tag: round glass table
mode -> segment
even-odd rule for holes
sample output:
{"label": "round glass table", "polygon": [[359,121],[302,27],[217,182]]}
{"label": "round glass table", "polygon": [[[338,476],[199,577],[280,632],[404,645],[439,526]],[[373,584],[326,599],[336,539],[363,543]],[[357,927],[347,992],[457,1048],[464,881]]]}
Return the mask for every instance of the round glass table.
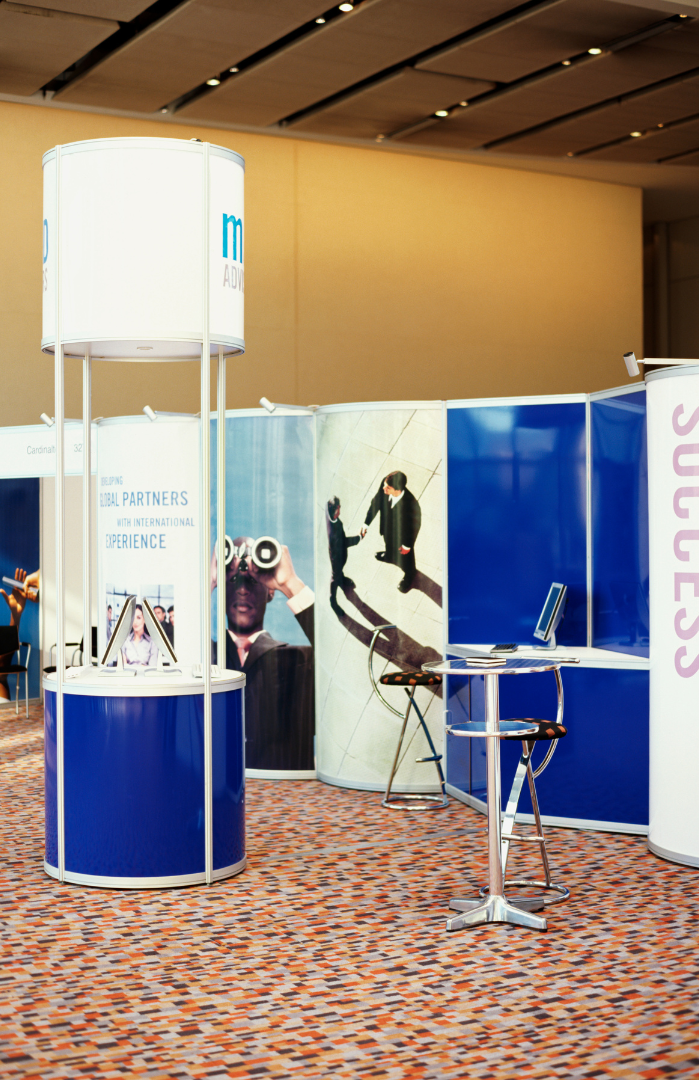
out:
{"label": "round glass table", "polygon": [[454,930],[497,922],[544,930],[547,926],[546,919],[532,912],[543,907],[543,901],[519,899],[515,902],[505,897],[502,855],[502,822],[500,756],[499,739],[505,736],[525,739],[538,730],[538,723],[528,727],[526,720],[501,721],[499,715],[499,676],[555,672],[558,695],[558,722],[562,721],[563,695],[560,673],[561,661],[551,658],[523,658],[509,657],[494,664],[478,663],[477,659],[462,658],[428,662],[422,666],[424,670],[455,676],[483,675],[484,679],[485,701],[485,721],[448,725],[446,731],[456,736],[486,738],[488,856],[489,880],[487,897],[468,899],[455,898],[450,901],[450,907],[462,914],[447,920],[447,930]]}

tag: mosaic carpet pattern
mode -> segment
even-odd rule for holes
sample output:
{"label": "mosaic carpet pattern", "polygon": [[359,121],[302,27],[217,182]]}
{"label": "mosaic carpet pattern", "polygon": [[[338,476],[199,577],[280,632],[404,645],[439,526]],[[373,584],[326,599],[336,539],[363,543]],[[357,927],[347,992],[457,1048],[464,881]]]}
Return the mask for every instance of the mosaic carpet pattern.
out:
{"label": "mosaic carpet pattern", "polygon": [[28,721],[0,711],[0,934],[0,1074],[5,1078],[286,1078],[495,1079],[699,1077],[698,872],[658,860],[647,852],[642,838],[549,829],[552,862],[574,894],[569,902],[551,911],[547,933],[494,926],[446,934],[448,897],[482,881],[485,868],[485,827],[482,817],[452,800],[449,810],[420,815],[386,812],[376,794],[344,791],[315,783],[248,783],[249,870],[237,878],[206,888],[130,893],[59,885],[43,874],[42,727],[38,709]]}

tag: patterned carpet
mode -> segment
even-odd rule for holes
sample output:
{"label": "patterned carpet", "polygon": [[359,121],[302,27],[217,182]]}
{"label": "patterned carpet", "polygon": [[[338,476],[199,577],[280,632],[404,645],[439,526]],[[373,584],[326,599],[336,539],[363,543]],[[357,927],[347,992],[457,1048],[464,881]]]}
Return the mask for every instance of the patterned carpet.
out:
{"label": "patterned carpet", "polygon": [[249,869],[240,877],[213,886],[151,893],[94,890],[56,883],[43,874],[42,729],[38,708],[28,721],[2,709],[0,713],[0,909],[2,941],[0,976],[0,1071],[5,1079],[20,1077],[287,1078],[496,1078],[648,1078],[699,1075],[698,872],[657,860],[640,838],[549,829],[551,858],[574,895],[550,914],[547,933],[495,926],[449,934],[444,929],[449,896],[484,879],[485,827],[481,816],[453,801],[447,810],[420,816],[383,811],[378,795],[339,790],[316,783],[248,783]]}

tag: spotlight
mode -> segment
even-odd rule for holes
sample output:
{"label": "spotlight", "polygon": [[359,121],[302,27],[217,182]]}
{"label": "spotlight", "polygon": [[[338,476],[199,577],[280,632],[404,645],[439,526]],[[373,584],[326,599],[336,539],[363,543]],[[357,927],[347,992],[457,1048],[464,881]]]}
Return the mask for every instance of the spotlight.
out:
{"label": "spotlight", "polygon": [[164,107],[160,109],[160,112],[163,114],[167,114],[168,112],[168,108],[166,107]]}
{"label": "spotlight", "polygon": [[323,25],[326,21],[324,17],[320,17],[315,19],[315,23],[319,25]]}
{"label": "spotlight", "polygon": [[565,60],[563,61],[562,62],[562,66],[569,66],[571,65],[571,61],[569,60]]}
{"label": "spotlight", "polygon": [[637,360],[633,351],[624,354],[623,358],[629,375],[631,377],[639,376],[640,372]]}
{"label": "spotlight", "polygon": [[270,402],[266,397],[262,397],[258,403],[264,408],[271,414],[276,410],[276,405]]}
{"label": "spotlight", "polygon": [[595,56],[600,55],[602,51],[601,48],[595,47],[588,49],[588,53],[591,55]]}
{"label": "spotlight", "polygon": [[385,138],[385,135],[381,134],[379,134],[378,136],[377,134],[375,141],[378,143],[382,142]]}
{"label": "spotlight", "polygon": [[449,113],[448,110],[441,109],[443,110],[438,110],[435,112],[435,116],[442,118],[448,117]]}
{"label": "spotlight", "polygon": [[661,129],[664,128],[664,124],[663,123],[659,123],[658,125],[657,123],[657,128]]}
{"label": "spotlight", "polygon": [[143,412],[151,422],[156,421],[156,414],[154,410],[148,405],[143,407]]}
{"label": "spotlight", "polygon": [[236,73],[240,70],[237,66],[233,66],[229,68],[229,72],[232,73]]}
{"label": "spotlight", "polygon": [[353,10],[354,5],[351,3],[341,3],[339,6],[339,10],[345,12],[349,12]]}
{"label": "spotlight", "polygon": [[572,158],[574,156],[574,152],[567,152],[566,155],[567,156]]}
{"label": "spotlight", "polygon": [[633,131],[630,133],[630,137],[635,138],[643,136],[641,131]]}
{"label": "spotlight", "polygon": [[50,428],[54,426],[55,422],[54,418],[50,417],[44,412],[40,413],[40,418],[45,425]]}
{"label": "spotlight", "polygon": [[220,85],[220,80],[217,78],[211,78],[206,81],[206,85],[211,86],[216,86]]}
{"label": "spotlight", "polygon": [[459,103],[460,107],[464,108],[468,106],[470,102],[466,101],[462,101]]}

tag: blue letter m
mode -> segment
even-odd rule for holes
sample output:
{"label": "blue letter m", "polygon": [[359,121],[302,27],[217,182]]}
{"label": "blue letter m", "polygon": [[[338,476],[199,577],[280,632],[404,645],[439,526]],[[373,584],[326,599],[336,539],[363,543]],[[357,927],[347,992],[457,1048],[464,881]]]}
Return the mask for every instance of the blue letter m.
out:
{"label": "blue letter m", "polygon": [[[238,219],[233,215],[227,215],[223,213],[223,242],[222,246],[223,254],[223,258],[229,258],[228,254],[229,226],[232,226],[232,253],[231,257],[233,260],[243,262],[243,227],[242,218]],[[240,232],[240,246],[238,255],[238,229]]]}

